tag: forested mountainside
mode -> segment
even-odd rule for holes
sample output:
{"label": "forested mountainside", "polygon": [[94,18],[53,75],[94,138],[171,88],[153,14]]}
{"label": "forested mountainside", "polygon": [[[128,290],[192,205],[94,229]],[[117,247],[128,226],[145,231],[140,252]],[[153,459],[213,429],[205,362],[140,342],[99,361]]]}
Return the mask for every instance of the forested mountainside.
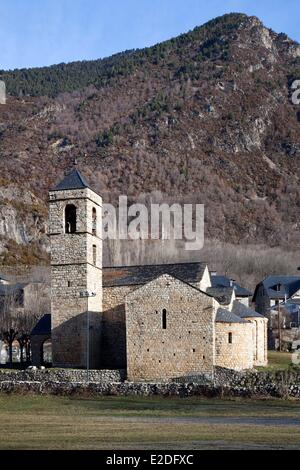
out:
{"label": "forested mountainside", "polygon": [[47,191],[77,159],[78,168],[106,201],[116,201],[119,194],[127,194],[133,199],[144,200],[150,192],[156,201],[167,195],[177,200],[205,203],[206,209],[206,237],[232,243],[263,243],[270,246],[281,245],[296,248],[300,246],[299,223],[300,190],[299,179],[300,145],[300,107],[291,102],[291,83],[300,77],[300,46],[283,34],[278,34],[266,28],[257,18],[239,14],[230,14],[215,19],[183,35],[149,48],[124,52],[102,60],[78,62],[28,70],[0,71],[0,79],[5,81],[8,93],[7,104],[0,106],[0,264],[34,264],[47,261]]}

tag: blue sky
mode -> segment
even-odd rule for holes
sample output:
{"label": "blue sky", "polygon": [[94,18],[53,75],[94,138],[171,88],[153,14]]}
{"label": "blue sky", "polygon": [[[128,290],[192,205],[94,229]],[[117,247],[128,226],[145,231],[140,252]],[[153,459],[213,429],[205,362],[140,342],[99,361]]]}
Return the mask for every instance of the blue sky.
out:
{"label": "blue sky", "polygon": [[227,0],[66,0],[0,0],[0,69],[8,69],[48,65],[76,60],[93,59],[104,57],[128,49],[145,47],[173,37],[226,12],[242,12],[260,17],[266,25],[278,32],[284,32],[300,42],[299,18],[300,8],[300,0]]}

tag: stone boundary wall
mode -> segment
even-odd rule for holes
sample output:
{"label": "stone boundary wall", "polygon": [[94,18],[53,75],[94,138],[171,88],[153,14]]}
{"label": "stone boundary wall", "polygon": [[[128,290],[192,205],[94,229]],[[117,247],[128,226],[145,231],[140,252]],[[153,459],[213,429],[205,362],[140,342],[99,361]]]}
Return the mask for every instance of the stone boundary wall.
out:
{"label": "stone boundary wall", "polygon": [[60,395],[62,396],[81,395],[92,397],[99,396],[141,396],[148,397],[152,396],[169,397],[217,397],[221,398],[230,397],[259,398],[289,398],[300,399],[300,385],[291,385],[282,387],[278,384],[271,383],[266,386],[262,386],[252,389],[245,387],[225,387],[192,383],[188,384],[171,383],[165,384],[120,382],[116,383],[111,382],[103,383],[45,382],[40,382],[28,381],[24,382],[2,381],[0,384],[0,393],[36,394],[43,395]]}
{"label": "stone boundary wall", "polygon": [[300,370],[291,370],[272,372],[262,372],[250,371],[241,373],[225,369],[218,368],[215,373],[213,381],[204,376],[185,377],[169,383],[158,383],[142,382],[136,383],[124,381],[124,370],[114,371],[107,370],[91,371],[90,382],[86,382],[86,372],[82,370],[17,371],[0,371],[0,393],[41,394],[64,395],[105,396],[150,396],[173,397],[188,397],[192,396],[213,397],[278,398],[289,398],[300,399]]}
{"label": "stone boundary wall", "polygon": [[[0,383],[4,381],[19,382],[58,382],[64,383],[68,382],[75,383],[86,382],[87,378],[87,371],[80,369],[54,369],[36,370],[30,370],[16,371],[0,369]],[[121,369],[119,370],[110,370],[89,370],[89,381],[94,382],[123,382],[126,376],[126,371]]]}

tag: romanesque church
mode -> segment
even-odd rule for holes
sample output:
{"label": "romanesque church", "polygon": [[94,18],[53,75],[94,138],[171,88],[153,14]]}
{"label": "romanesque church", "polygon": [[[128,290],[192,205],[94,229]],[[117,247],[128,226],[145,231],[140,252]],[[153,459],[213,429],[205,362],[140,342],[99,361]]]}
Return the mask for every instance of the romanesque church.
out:
{"label": "romanesque church", "polygon": [[[212,375],[215,365],[236,370],[249,369],[267,364],[267,319],[250,308],[247,291],[231,283],[226,287],[218,287],[207,265],[199,262],[191,263],[110,267],[102,267],[102,197],[91,189],[78,170],[74,168],[49,194],[49,232],[51,247],[51,330],[53,367],[86,368],[127,369],[127,380],[166,380],[178,377],[200,374]],[[41,344],[49,333],[41,330],[46,321],[44,317],[37,327],[32,338],[34,362],[39,366]]]}

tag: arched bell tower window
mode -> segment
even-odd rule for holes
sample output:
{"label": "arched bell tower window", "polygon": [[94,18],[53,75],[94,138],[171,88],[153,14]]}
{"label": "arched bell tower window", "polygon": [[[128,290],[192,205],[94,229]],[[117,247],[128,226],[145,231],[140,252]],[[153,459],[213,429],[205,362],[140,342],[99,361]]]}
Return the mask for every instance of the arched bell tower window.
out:
{"label": "arched bell tower window", "polygon": [[75,233],[76,231],[76,206],[72,204],[68,204],[65,209],[65,233]]}
{"label": "arched bell tower window", "polygon": [[97,234],[97,212],[95,208],[93,208],[92,211],[92,234],[95,235]]}

